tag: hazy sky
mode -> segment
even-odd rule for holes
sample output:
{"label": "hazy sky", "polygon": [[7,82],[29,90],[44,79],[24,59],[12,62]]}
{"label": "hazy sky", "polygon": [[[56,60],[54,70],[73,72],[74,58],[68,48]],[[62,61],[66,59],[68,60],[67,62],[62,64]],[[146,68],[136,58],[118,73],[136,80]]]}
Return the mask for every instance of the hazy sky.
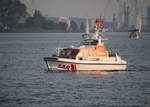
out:
{"label": "hazy sky", "polygon": [[[134,0],[21,0],[24,2],[28,5],[28,8],[30,12],[34,10],[35,9],[39,9],[44,15],[48,14],[48,16],[72,16],[79,17],[98,18],[101,14],[101,16],[105,16],[105,19],[112,19],[113,13],[116,12],[116,13],[120,11],[121,10],[121,6],[119,9],[119,4],[124,1],[128,1],[129,2]],[[146,1],[150,1],[150,0],[143,0],[144,2]]]}
{"label": "hazy sky", "polygon": [[27,2],[25,3],[29,5],[30,11],[34,9],[38,9],[42,11],[42,13],[47,14],[50,16],[69,16],[84,17],[88,17],[93,18],[101,16],[99,15],[103,16],[112,17],[113,13],[114,10],[115,12],[115,9],[116,8],[112,7],[112,3],[114,7],[118,6],[113,2],[117,0],[22,0],[23,2]]}
{"label": "hazy sky", "polygon": [[[38,3],[37,6],[43,10],[47,13],[54,16],[71,16],[88,17],[93,17],[97,16],[97,17],[101,14],[103,14],[103,9],[105,8],[106,0],[41,0],[43,1],[46,1],[41,5],[45,5],[44,6],[49,8],[49,10],[48,10],[42,6]],[[40,2],[42,1],[40,0],[36,0],[36,1]]]}

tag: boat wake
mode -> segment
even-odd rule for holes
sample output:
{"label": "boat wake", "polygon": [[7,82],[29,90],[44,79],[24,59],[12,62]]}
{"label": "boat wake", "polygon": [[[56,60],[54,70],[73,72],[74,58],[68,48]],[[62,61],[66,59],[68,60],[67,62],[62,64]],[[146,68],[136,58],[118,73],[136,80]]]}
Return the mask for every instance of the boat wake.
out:
{"label": "boat wake", "polygon": [[130,65],[127,67],[127,71],[150,71],[150,67],[148,67],[144,65]]}

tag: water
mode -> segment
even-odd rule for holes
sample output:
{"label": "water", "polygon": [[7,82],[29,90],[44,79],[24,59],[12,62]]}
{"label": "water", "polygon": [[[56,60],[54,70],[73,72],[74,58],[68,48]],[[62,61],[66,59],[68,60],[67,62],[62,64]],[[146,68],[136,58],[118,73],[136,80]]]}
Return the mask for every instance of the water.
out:
{"label": "water", "polygon": [[150,107],[150,47],[150,33],[143,33],[141,38],[138,40],[130,40],[128,37],[128,33],[106,33],[109,40],[104,42],[108,48],[113,48],[114,50],[119,52],[123,59],[128,60],[128,67],[126,71],[106,72],[100,72],[95,74],[85,73],[51,73],[46,71],[46,65],[44,61],[43,62],[43,57],[52,55],[54,49],[58,47],[64,47],[70,45],[76,44],[81,41],[81,34],[41,33],[11,33],[5,34],[1,33],[0,36],[0,107]]}

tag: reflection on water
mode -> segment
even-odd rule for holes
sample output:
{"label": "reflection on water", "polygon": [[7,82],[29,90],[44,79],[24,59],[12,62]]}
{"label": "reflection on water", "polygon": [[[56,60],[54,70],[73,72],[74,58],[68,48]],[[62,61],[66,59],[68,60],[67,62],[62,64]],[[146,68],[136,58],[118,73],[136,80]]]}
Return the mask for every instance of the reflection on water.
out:
{"label": "reflection on water", "polygon": [[112,74],[116,75],[115,74],[125,73],[127,71],[77,71],[75,72],[63,70],[49,70],[45,69],[45,72],[52,73],[63,73],[64,74],[65,73],[78,75],[85,76],[83,75],[88,76],[95,77],[93,76],[98,77],[101,76],[99,77],[106,76]]}
{"label": "reflection on water", "polygon": [[75,74],[80,75],[84,75],[94,77],[101,77],[110,75],[114,74],[115,75],[122,73],[125,73],[127,71],[78,71],[80,72],[76,72]]}
{"label": "reflection on water", "polygon": [[150,105],[150,56],[149,58],[150,52],[149,48],[150,44],[150,38],[149,33],[143,34],[139,40],[130,40],[128,34],[129,33],[124,33],[106,33],[109,40],[104,42],[108,48],[113,48],[120,53],[120,56],[128,62],[128,67],[126,71],[115,71],[111,72],[101,71],[93,71],[77,72],[73,73],[71,72],[67,72],[55,73],[47,72],[45,62],[43,61],[43,57],[52,55],[54,49],[58,47],[63,47],[72,45],[73,41],[81,41],[81,34],[66,34],[34,33],[28,34],[20,33],[16,34],[14,33],[4,34],[0,34],[0,106],[5,107],[31,107],[29,106],[38,107],[149,107]]}
{"label": "reflection on water", "polygon": [[82,71],[80,72],[80,71],[75,73],[78,75],[86,75],[99,76],[104,76],[109,74],[111,72],[99,71]]}

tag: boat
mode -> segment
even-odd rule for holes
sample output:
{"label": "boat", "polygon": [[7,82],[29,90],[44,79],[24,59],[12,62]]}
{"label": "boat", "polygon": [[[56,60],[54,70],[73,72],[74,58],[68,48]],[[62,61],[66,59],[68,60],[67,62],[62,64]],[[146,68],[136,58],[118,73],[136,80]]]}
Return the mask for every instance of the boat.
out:
{"label": "boat", "polygon": [[139,39],[141,34],[142,24],[142,17],[141,13],[142,7],[140,7],[138,8],[139,3],[140,5],[139,1],[134,1],[136,5],[135,4],[134,12],[135,10],[135,15],[134,28],[131,30],[129,30],[130,33],[129,38],[132,39]]}
{"label": "boat", "polygon": [[102,24],[104,20],[100,19],[97,19],[95,22],[96,28],[95,26],[95,31],[94,35],[88,36],[88,38],[84,38],[78,47],[73,47],[75,46],[63,48],[58,48],[56,54],[55,54],[50,57],[44,57],[44,62],[45,60],[48,70],[49,71],[70,71],[74,72],[81,71],[115,71],[126,70],[127,66],[127,62],[120,57],[117,52],[111,52],[107,50],[102,40],[101,33],[100,34],[101,24]]}
{"label": "boat", "polygon": [[134,30],[129,30],[130,32],[129,38],[132,39],[139,39],[140,35],[140,30],[138,29],[132,29]]}

